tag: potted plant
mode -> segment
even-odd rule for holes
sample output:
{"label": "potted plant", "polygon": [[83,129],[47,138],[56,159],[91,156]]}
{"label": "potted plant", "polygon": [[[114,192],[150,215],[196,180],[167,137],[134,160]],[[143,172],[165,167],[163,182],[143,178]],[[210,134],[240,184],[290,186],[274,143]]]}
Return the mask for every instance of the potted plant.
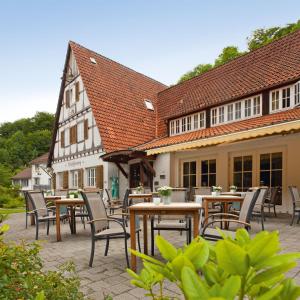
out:
{"label": "potted plant", "polygon": [[229,188],[231,193],[236,193],[237,189],[237,186],[233,185],[232,184]]}
{"label": "potted plant", "polygon": [[219,196],[221,194],[222,188],[221,186],[213,186],[213,195],[215,196]]}
{"label": "potted plant", "polygon": [[74,198],[78,198],[78,192],[76,191],[77,192],[73,191],[75,192],[69,192],[68,197],[69,195],[69,198],[73,199]]}
{"label": "potted plant", "polygon": [[141,194],[142,193],[144,188],[141,182],[137,188],[136,186],[136,190],[138,194]]}
{"label": "potted plant", "polygon": [[163,201],[163,204],[170,204],[171,202],[171,198],[172,188],[168,186],[163,186],[158,189],[158,193],[161,197]]}

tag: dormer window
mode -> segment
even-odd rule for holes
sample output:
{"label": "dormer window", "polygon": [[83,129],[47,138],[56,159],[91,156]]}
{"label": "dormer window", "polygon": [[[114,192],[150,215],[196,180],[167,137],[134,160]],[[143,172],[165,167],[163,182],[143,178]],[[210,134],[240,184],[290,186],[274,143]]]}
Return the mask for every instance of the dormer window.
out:
{"label": "dormer window", "polygon": [[279,90],[275,91],[273,91],[271,95],[271,99],[272,111],[277,110],[279,110]]}
{"label": "dormer window", "polygon": [[245,117],[250,117],[251,115],[251,99],[247,99],[246,101],[245,99]]}
{"label": "dormer window", "polygon": [[295,98],[294,96],[295,104],[295,105],[299,105],[300,103],[300,82],[297,82],[295,85],[294,90]]}
{"label": "dormer window", "polygon": [[286,108],[290,107],[290,87],[282,89],[282,108]]}
{"label": "dormer window", "polygon": [[152,100],[144,100],[145,104],[147,109],[150,110],[154,111],[154,107],[152,102],[150,101]]}
{"label": "dormer window", "polygon": [[236,120],[241,119],[241,102],[237,102],[236,104],[235,102],[235,118]]}
{"label": "dormer window", "polygon": [[171,136],[173,135],[177,135],[183,133],[194,131],[200,129],[205,128],[205,111],[204,111],[197,113],[176,119],[177,120],[171,120],[169,123],[169,132]]}

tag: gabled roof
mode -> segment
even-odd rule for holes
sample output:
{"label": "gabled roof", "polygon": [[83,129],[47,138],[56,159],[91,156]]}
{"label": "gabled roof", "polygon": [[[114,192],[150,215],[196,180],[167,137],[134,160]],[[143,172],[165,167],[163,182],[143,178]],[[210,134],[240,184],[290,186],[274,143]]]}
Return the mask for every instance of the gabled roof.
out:
{"label": "gabled roof", "polygon": [[300,78],[300,30],[297,31],[267,45],[251,52],[213,69],[203,74],[169,88],[159,93],[158,98],[159,135],[164,135],[167,130],[163,120],[186,114],[233,100],[242,98],[276,86],[295,81]]}
{"label": "gabled roof", "polygon": [[161,138],[159,138],[143,145],[136,147],[136,150],[146,150],[184,143],[190,142],[203,139],[207,139],[219,136],[225,136],[234,133],[239,133],[247,131],[254,129],[261,128],[273,125],[294,121],[300,119],[300,108],[295,108],[293,109],[263,116],[222,125],[217,126],[191,132],[174,136],[168,136]]}
{"label": "gabled roof", "polygon": [[[102,140],[105,152],[109,152],[122,149],[126,149],[148,141],[155,137],[156,127],[157,94],[168,86],[146,76],[79,45],[71,41],[69,44],[76,60],[79,72],[83,81]],[[144,99],[150,99],[154,106],[154,111],[146,109]],[[90,57],[96,59],[96,64],[91,63]]]}
{"label": "gabled roof", "polygon": [[49,153],[48,152],[41,155],[42,156],[37,157],[30,162],[30,164],[44,164],[42,163],[46,164],[48,160]]}
{"label": "gabled roof", "polygon": [[28,168],[27,168],[21,171],[11,178],[14,179],[30,179],[32,176],[32,171],[30,167]]}

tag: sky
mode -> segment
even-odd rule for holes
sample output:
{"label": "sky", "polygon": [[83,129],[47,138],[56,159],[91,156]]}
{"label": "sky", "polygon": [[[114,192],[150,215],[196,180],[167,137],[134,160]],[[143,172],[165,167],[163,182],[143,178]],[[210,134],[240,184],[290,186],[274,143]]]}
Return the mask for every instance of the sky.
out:
{"label": "sky", "polygon": [[240,50],[245,50],[247,45],[247,37],[258,28],[284,25],[299,20],[300,0],[226,0],[193,1],[183,0],[109,0],[104,1],[50,0],[0,0],[0,123],[34,115],[36,111],[55,112],[59,94],[60,82],[68,41],[72,40],[82,45],[164,83],[169,85],[177,82],[181,75],[201,63],[212,63],[224,47],[231,45],[238,46]]}

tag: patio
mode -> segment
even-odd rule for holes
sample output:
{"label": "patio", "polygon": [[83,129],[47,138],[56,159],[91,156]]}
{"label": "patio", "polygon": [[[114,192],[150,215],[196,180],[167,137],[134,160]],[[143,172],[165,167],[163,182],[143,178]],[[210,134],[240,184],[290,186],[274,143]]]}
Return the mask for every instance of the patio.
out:
{"label": "patio", "polygon": [[[85,230],[81,223],[77,220],[77,235],[70,235],[70,229],[68,224],[62,224],[61,228],[62,242],[56,242],[55,226],[51,225],[49,237],[46,236],[46,230],[42,224],[40,234],[40,241],[42,245],[41,255],[44,261],[46,269],[55,270],[57,266],[67,261],[72,260],[76,265],[77,272],[81,279],[81,290],[91,299],[104,299],[105,295],[110,295],[115,300],[120,299],[124,300],[129,299],[145,299],[143,290],[131,286],[129,277],[125,270],[126,264],[125,260],[123,239],[114,240],[111,243],[108,256],[104,258],[105,241],[96,242],[96,248],[93,268],[89,268],[88,264],[90,252],[90,229],[88,225]],[[290,216],[281,214],[276,218],[272,217],[268,218],[265,225],[267,231],[279,230],[283,251],[299,251],[300,247],[300,241],[298,237],[300,225],[296,224],[292,227],[289,225],[290,221]],[[6,236],[7,240],[11,240],[20,241],[21,239],[32,242],[35,236],[35,226],[30,226],[25,230],[25,217],[23,213],[19,213],[10,216],[6,223],[10,225],[10,231]],[[185,241],[185,234],[181,235],[177,232],[169,232],[162,232],[162,235],[178,247],[182,245]],[[251,233],[259,232],[262,226],[255,221],[251,221],[252,227]],[[170,295],[176,295],[176,287],[170,285],[166,285]],[[288,275],[293,276],[300,271],[300,266],[298,266]],[[300,284],[300,274],[296,278],[297,283]]]}

